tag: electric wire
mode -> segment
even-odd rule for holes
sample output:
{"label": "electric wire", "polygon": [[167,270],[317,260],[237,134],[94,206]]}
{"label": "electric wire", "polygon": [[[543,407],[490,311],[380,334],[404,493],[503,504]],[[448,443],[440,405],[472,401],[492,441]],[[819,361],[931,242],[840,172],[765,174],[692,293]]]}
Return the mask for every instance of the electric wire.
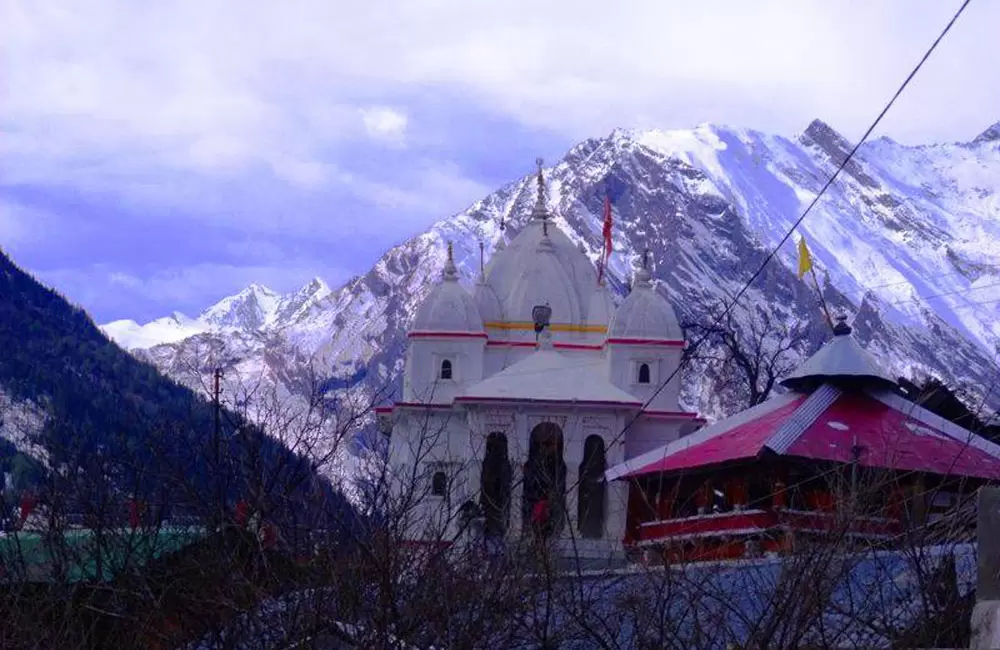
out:
{"label": "electric wire", "polygon": [[[803,212],[768,254],[757,269],[736,294],[731,302],[712,321],[709,330],[720,323],[733,309],[742,297],[776,256],[781,247],[786,243],[851,161],[861,146],[870,136],[917,74],[972,0],[965,0],[952,17],[874,120],[857,143],[851,149]],[[685,354],[678,365],[656,389],[642,405],[612,442],[614,444],[627,433],[652,402],[681,371],[691,358],[691,354]],[[712,332],[706,331],[688,348],[689,352],[695,350],[709,338]]]}

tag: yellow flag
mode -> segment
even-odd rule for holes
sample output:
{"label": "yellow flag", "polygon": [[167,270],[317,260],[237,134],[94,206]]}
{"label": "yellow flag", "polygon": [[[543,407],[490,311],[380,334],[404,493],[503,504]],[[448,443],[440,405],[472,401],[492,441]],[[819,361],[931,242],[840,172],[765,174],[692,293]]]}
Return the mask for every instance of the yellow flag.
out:
{"label": "yellow flag", "polygon": [[806,273],[810,271],[813,267],[810,253],[807,247],[804,236],[799,240],[798,252],[799,250],[799,258],[798,275],[799,279],[803,278]]}

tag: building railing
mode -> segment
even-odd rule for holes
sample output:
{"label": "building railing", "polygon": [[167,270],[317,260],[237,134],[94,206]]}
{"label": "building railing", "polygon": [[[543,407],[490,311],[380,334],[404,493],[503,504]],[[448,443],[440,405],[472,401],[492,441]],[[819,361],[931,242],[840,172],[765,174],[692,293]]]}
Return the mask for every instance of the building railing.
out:
{"label": "building railing", "polygon": [[856,516],[846,519],[837,513],[782,509],[778,510],[741,510],[640,523],[638,544],[645,545],[722,536],[747,536],[782,531],[791,531],[805,533],[826,533],[842,531],[851,536],[862,536],[873,539],[889,538],[899,534],[902,529],[901,520],[891,518]]}

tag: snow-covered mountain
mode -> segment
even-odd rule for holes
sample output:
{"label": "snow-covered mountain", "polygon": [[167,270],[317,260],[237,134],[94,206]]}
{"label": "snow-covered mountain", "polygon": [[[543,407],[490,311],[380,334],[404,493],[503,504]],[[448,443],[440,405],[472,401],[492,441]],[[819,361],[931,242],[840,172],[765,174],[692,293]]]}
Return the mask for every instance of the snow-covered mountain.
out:
{"label": "snow-covered mountain", "polygon": [[102,330],[120,345],[131,350],[148,349],[161,344],[175,343],[196,335],[206,333],[245,333],[283,327],[293,323],[311,308],[330,295],[331,291],[324,281],[317,277],[295,292],[283,295],[259,284],[253,284],[233,296],[228,296],[206,309],[196,318],[191,318],[179,312],[141,325],[133,320],[117,320],[102,326]]}
{"label": "snow-covered mountain", "polygon": [[[1000,332],[1000,122],[969,143],[908,146],[883,138],[867,143],[798,229],[810,245],[827,303],[852,315],[857,335],[884,364],[900,375],[934,374],[978,394],[998,380],[995,359]],[[595,260],[601,245],[601,207],[606,194],[615,206],[614,254],[610,264],[611,283],[620,298],[638,253],[648,246],[655,260],[654,274],[684,322],[704,320],[707,307],[731,299],[813,199],[852,145],[827,124],[816,120],[794,139],[751,130],[709,125],[681,131],[615,131],[607,137],[584,140],[547,172],[549,202],[559,226]],[[106,333],[188,385],[203,387],[211,365],[223,359],[239,374],[263,379],[290,395],[302,393],[319,375],[370,388],[398,384],[407,329],[417,306],[444,268],[446,240],[454,240],[456,261],[466,282],[472,282],[480,268],[480,241],[488,258],[502,235],[500,222],[516,232],[528,218],[534,198],[533,179],[526,175],[385,253],[369,271],[330,293],[318,280],[292,296],[281,296],[255,285],[187,321],[175,315],[140,327],[127,321],[105,325]],[[763,310],[774,323],[819,322],[816,291],[811,280],[796,278],[796,237],[789,241],[741,300],[735,315],[744,320]],[[732,409],[717,388],[731,370],[694,363],[684,377],[686,405],[712,416]],[[799,355],[820,344],[825,334],[820,323]]]}

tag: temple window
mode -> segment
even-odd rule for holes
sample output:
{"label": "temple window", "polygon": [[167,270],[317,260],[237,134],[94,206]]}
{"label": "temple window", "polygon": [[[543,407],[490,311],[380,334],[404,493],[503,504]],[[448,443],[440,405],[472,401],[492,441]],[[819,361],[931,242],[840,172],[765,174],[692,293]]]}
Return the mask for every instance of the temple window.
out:
{"label": "temple window", "polygon": [[443,497],[447,496],[448,490],[448,479],[447,474],[443,471],[438,471],[433,474],[431,484],[431,495],[438,497]]}
{"label": "temple window", "polygon": [[637,382],[640,384],[647,384],[651,383],[650,374],[650,366],[646,363],[641,363],[638,368],[638,377]]}
{"label": "temple window", "polygon": [[453,377],[453,365],[451,360],[446,359],[441,362],[439,375],[439,379],[444,380],[451,380]]}

